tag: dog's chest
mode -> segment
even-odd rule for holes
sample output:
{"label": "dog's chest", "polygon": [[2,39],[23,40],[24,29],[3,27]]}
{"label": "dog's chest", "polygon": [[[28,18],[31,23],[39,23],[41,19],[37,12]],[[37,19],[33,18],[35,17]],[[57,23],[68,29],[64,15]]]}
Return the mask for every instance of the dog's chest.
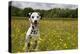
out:
{"label": "dog's chest", "polygon": [[31,32],[31,34],[37,34],[38,33],[38,29],[32,29]]}
{"label": "dog's chest", "polygon": [[32,26],[30,34],[31,36],[35,36],[39,34],[38,33],[39,31],[37,27],[34,27]]}

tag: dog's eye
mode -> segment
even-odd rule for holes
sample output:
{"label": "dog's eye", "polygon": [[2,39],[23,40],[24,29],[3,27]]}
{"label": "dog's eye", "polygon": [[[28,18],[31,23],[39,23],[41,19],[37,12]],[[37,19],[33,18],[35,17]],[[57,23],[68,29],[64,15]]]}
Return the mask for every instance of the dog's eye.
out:
{"label": "dog's eye", "polygon": [[34,18],[34,16],[31,17]]}
{"label": "dog's eye", "polygon": [[39,16],[36,17],[39,18]]}

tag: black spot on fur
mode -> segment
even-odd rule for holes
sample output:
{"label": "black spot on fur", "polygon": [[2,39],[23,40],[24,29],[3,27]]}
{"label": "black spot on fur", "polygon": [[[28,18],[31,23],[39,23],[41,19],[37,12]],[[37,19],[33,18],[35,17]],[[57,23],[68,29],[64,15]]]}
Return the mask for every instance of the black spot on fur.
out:
{"label": "black spot on fur", "polygon": [[37,31],[34,31],[34,34],[37,34]]}
{"label": "black spot on fur", "polygon": [[34,29],[34,26],[32,26],[32,29]]}

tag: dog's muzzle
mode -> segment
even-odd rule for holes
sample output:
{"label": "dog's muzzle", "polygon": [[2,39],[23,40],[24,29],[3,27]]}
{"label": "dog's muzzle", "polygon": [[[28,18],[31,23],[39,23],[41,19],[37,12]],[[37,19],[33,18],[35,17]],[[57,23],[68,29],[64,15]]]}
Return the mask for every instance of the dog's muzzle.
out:
{"label": "dog's muzzle", "polygon": [[36,25],[37,27],[38,22],[36,19],[34,22],[35,27]]}
{"label": "dog's muzzle", "polygon": [[37,24],[37,20],[36,21],[35,19],[34,24]]}

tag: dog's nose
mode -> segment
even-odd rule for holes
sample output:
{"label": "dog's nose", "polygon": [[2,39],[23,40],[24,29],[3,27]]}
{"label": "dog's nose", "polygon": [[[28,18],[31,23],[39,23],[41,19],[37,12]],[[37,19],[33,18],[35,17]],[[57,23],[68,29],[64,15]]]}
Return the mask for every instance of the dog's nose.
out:
{"label": "dog's nose", "polygon": [[37,23],[37,20],[35,20],[35,23]]}

